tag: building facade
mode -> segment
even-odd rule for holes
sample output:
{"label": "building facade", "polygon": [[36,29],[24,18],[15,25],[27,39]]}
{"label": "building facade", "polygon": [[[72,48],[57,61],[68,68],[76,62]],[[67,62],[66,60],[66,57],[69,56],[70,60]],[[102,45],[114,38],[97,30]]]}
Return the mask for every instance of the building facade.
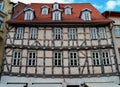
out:
{"label": "building facade", "polygon": [[[120,45],[119,44],[120,40],[119,36],[120,38],[120,19],[119,21],[120,17],[120,12],[112,11],[105,11],[103,14],[105,17],[110,19],[114,20],[113,27],[113,32],[112,30],[113,34],[113,39],[115,46],[116,55],[118,60],[118,66],[119,64],[120,65],[120,64],[119,58],[120,60]],[[119,69],[120,71],[120,66]]]}
{"label": "building facade", "polygon": [[0,74],[1,74],[2,60],[4,53],[4,47],[6,36],[7,31],[6,26],[7,26],[5,22],[7,20],[11,18],[12,6],[12,4],[10,4],[10,0],[0,0]]}
{"label": "building facade", "polygon": [[3,59],[3,69],[1,81],[2,85],[5,85],[9,87],[14,87],[12,86],[21,87],[41,87],[45,86],[56,87],[96,87],[101,86],[110,87],[120,87],[116,84],[119,84],[119,70],[118,61],[115,54],[115,50],[113,41],[112,28],[113,21],[102,16],[90,3],[72,4],[64,4],[56,2],[52,4],[42,3],[31,3],[30,5],[26,5],[19,13],[10,20],[6,21],[9,25],[8,28],[8,32],[5,47],[5,53]]}

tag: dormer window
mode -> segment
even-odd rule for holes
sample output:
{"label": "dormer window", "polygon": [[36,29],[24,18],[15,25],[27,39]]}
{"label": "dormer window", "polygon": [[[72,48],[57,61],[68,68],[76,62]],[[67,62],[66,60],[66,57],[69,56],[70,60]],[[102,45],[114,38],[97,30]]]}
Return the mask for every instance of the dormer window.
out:
{"label": "dormer window", "polygon": [[47,6],[42,6],[42,15],[47,15],[48,13],[48,11],[49,7]]}
{"label": "dormer window", "polygon": [[34,18],[34,13],[32,9],[26,9],[28,10],[25,9],[24,21],[25,20],[33,20]]}
{"label": "dormer window", "polygon": [[70,15],[72,13],[71,8],[70,6],[66,6],[65,9],[65,13],[66,15]]}
{"label": "dormer window", "polygon": [[2,0],[0,3],[0,10],[3,10],[4,6],[4,4]]}
{"label": "dormer window", "polygon": [[55,10],[57,11],[53,11],[52,18],[54,20],[61,20],[61,11],[59,10]]}
{"label": "dormer window", "polygon": [[54,11],[55,9],[59,9],[59,5],[56,1],[53,5],[53,7]]}
{"label": "dormer window", "polygon": [[87,9],[83,9],[85,10],[82,10],[81,19],[86,20],[91,20],[91,10]]}

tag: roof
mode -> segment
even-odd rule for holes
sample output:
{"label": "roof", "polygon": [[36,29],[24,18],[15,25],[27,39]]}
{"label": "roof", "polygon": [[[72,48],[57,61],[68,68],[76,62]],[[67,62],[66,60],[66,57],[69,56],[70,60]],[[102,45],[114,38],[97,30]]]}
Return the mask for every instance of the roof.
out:
{"label": "roof", "polygon": [[[24,20],[24,13],[25,15],[24,11],[20,14],[14,19],[8,20],[7,23],[27,23],[25,22],[29,23],[28,22],[32,23],[30,22],[35,23],[40,23],[51,22],[49,23],[53,22],[55,23],[58,22],[112,22],[112,20],[108,19],[107,19],[102,15],[101,14],[98,10],[89,3],[70,3],[72,4],[59,3],[59,8],[61,9],[62,13],[62,20],[58,21],[56,21],[52,20],[52,15],[53,7],[52,9],[53,5],[54,4],[44,3],[32,3],[27,7],[33,9],[34,9],[35,17],[33,20]],[[91,10],[91,16],[92,20],[90,21],[85,21],[80,18],[81,13],[83,9],[87,9],[86,8]],[[72,8],[72,14],[70,15],[66,15],[64,12],[64,7],[66,7],[67,6],[71,6]],[[41,7],[43,6],[47,6],[49,7],[49,11],[48,15],[42,15],[41,13],[42,9]]]}
{"label": "roof", "polygon": [[112,17],[120,17],[120,12],[116,11],[106,11],[101,14],[107,18]]}

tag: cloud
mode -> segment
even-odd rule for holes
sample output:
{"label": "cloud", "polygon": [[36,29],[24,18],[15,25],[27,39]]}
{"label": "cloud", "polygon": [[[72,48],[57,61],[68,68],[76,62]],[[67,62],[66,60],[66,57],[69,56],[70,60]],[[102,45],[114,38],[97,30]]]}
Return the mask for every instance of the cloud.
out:
{"label": "cloud", "polygon": [[24,3],[28,3],[26,4],[31,3],[52,3],[56,2],[61,3],[71,3],[75,1],[73,0],[10,0],[13,2],[17,3],[19,1]]}
{"label": "cloud", "polygon": [[106,9],[109,10],[114,10],[112,9],[116,8],[116,6],[120,6],[120,0],[109,0],[106,4]]}

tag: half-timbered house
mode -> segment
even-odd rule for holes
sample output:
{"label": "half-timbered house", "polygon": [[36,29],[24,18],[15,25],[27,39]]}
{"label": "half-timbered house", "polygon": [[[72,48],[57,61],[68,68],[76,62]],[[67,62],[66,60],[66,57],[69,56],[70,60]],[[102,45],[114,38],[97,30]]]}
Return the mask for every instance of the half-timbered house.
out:
{"label": "half-timbered house", "polygon": [[52,4],[44,3],[32,3],[26,6],[15,16],[10,20],[6,21],[9,25],[8,28],[8,32],[5,47],[5,53],[3,59],[3,71],[2,76],[1,83],[8,85],[6,86],[33,87],[41,87],[45,86],[54,87],[87,87],[85,86],[94,87],[102,86],[109,87],[120,87],[116,84],[119,84],[119,74],[118,61],[116,57],[115,52],[112,33],[112,27],[113,21],[102,16],[98,10],[89,3],[68,4],[56,2]]}

